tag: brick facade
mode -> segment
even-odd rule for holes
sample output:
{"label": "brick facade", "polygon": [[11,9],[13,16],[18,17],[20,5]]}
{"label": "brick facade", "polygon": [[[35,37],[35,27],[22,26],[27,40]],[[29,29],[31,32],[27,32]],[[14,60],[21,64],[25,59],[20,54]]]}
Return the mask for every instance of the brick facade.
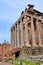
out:
{"label": "brick facade", "polygon": [[4,40],[3,44],[0,44],[0,58],[6,56],[7,53],[10,49],[10,44],[5,41]]}

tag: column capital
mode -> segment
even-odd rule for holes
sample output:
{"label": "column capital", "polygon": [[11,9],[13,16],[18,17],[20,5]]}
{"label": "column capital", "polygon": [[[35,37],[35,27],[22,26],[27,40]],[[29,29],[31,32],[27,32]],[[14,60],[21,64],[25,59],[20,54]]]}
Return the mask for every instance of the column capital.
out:
{"label": "column capital", "polygon": [[19,25],[19,21],[17,24],[17,28]]}
{"label": "column capital", "polygon": [[17,29],[15,25],[15,31]]}
{"label": "column capital", "polygon": [[14,28],[11,28],[11,31],[14,31]]}
{"label": "column capital", "polygon": [[23,22],[21,17],[20,22],[20,23]]}
{"label": "column capital", "polygon": [[24,15],[24,20],[26,18],[27,20],[27,15]]}
{"label": "column capital", "polygon": [[33,20],[33,16],[31,16],[31,20]]}
{"label": "column capital", "polygon": [[20,22],[22,19],[21,17]]}
{"label": "column capital", "polygon": [[20,22],[17,22],[17,26],[19,23]]}

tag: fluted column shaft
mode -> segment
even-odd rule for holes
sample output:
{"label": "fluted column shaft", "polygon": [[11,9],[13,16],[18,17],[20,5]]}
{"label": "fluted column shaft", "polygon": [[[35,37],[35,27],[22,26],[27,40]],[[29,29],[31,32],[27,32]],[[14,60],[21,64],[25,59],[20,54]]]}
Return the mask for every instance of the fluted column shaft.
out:
{"label": "fluted column shaft", "polygon": [[32,37],[32,46],[36,46],[35,34],[34,28],[33,17],[31,17],[31,25]]}
{"label": "fluted column shaft", "polygon": [[39,24],[40,24],[40,28],[41,40],[41,44],[42,42],[41,46],[43,46],[42,43],[43,45],[43,37],[42,39],[43,35],[43,32],[41,23],[42,19]]}
{"label": "fluted column shaft", "polygon": [[17,45],[19,48],[20,44],[19,40],[20,42],[19,38],[19,36],[20,30],[19,32],[20,27],[19,29],[20,26],[18,22],[17,25]]}
{"label": "fluted column shaft", "polygon": [[12,47],[12,28],[11,30],[11,49]]}
{"label": "fluted column shaft", "polygon": [[24,46],[24,42],[23,35],[23,23],[21,18],[20,22],[21,28],[21,47]]}
{"label": "fluted column shaft", "polygon": [[17,33],[16,35],[17,31],[16,26],[15,27],[15,48],[17,45],[16,46],[17,42],[16,44],[17,41],[16,37]]}
{"label": "fluted column shaft", "polygon": [[15,37],[14,28],[12,28],[11,31],[11,47],[15,47]]}
{"label": "fluted column shaft", "polygon": [[30,46],[28,34],[28,29],[27,20],[27,16],[25,14],[24,18],[25,26],[25,44],[26,46]]}
{"label": "fluted column shaft", "polygon": [[41,31],[40,25],[38,19],[36,21],[36,25],[38,34],[39,46],[42,46],[41,43],[42,45],[41,36],[40,30]]}

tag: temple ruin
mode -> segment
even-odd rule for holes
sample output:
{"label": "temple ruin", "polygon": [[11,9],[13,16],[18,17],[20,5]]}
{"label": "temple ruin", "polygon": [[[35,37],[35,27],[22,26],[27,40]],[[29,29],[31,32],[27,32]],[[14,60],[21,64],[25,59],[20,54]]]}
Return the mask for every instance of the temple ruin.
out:
{"label": "temple ruin", "polygon": [[43,47],[43,13],[40,12],[34,9],[34,5],[30,5],[29,3],[28,8],[25,9],[25,11],[22,11],[21,15],[14,25],[11,27],[11,47],[21,47],[25,45],[29,47],[36,47],[40,46]]}

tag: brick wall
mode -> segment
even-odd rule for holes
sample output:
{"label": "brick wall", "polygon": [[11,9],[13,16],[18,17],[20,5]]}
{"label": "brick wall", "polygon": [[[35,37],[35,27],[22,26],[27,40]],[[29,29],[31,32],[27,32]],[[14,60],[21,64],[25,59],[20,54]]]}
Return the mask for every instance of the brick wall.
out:
{"label": "brick wall", "polygon": [[0,58],[6,56],[7,53],[10,49],[10,44],[9,44],[6,42],[2,43],[4,44],[0,44]]}

